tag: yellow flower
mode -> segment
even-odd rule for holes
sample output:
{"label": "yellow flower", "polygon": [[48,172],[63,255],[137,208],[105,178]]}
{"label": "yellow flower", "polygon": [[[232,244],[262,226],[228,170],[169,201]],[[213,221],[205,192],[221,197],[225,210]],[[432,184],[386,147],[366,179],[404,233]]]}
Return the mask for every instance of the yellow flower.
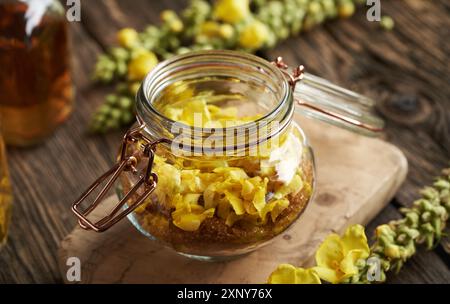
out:
{"label": "yellow flower", "polygon": [[225,22],[234,24],[243,20],[250,15],[249,0],[219,0],[215,3],[213,14],[214,18],[218,19]]}
{"label": "yellow flower", "polygon": [[343,237],[336,234],[330,234],[320,246],[315,255],[317,265],[314,269],[321,279],[325,280],[332,283],[339,283],[352,276],[358,274],[358,268],[356,264],[358,260],[367,258],[370,252],[366,236],[364,232],[364,228],[360,225],[355,225],[348,227]]}
{"label": "yellow flower", "polygon": [[338,14],[340,18],[347,18],[353,15],[355,11],[355,5],[353,2],[349,1],[346,1],[339,4],[338,9]]}
{"label": "yellow flower", "polygon": [[161,14],[160,16],[162,21],[167,24],[172,32],[178,33],[182,31],[184,27],[183,23],[174,10],[164,10]]}
{"label": "yellow flower", "polygon": [[200,34],[208,37],[212,37],[217,36],[218,33],[220,29],[220,24],[216,22],[212,21],[207,21],[203,23],[202,23],[200,27]]}
{"label": "yellow flower", "polygon": [[183,196],[179,194],[174,196],[174,201],[173,203],[176,207],[175,211],[172,212],[173,224],[179,228],[185,231],[194,231],[198,230],[201,224],[205,219],[213,217],[215,212],[215,208],[212,208],[205,210],[205,208],[197,204],[197,202],[200,196],[199,194],[191,194]]}
{"label": "yellow flower", "polygon": [[207,21],[200,25],[200,35],[205,36],[209,38],[221,37],[225,39],[229,39],[233,36],[234,32],[234,29],[232,25],[228,24],[219,24],[218,22],[212,21]]}
{"label": "yellow flower", "polygon": [[225,39],[230,39],[234,34],[234,30],[233,26],[232,26],[228,24],[221,24],[220,27],[219,32],[221,37]]}
{"label": "yellow flower", "polygon": [[118,32],[117,37],[118,42],[122,47],[129,48],[133,47],[137,42],[138,40],[138,35],[137,31],[131,28],[124,28]]}
{"label": "yellow flower", "polygon": [[140,81],[158,64],[158,60],[155,54],[149,50],[145,52],[141,53],[133,59],[132,59],[128,65],[128,76],[129,80],[134,81]]}
{"label": "yellow flower", "polygon": [[239,39],[239,44],[243,47],[249,49],[258,49],[262,47],[266,41],[269,34],[269,30],[265,24],[257,20],[255,20],[245,27],[241,33]]}
{"label": "yellow flower", "polygon": [[293,266],[289,264],[281,264],[270,276],[268,280],[268,284],[321,284],[320,278],[317,274],[314,269],[308,269],[298,268]]}

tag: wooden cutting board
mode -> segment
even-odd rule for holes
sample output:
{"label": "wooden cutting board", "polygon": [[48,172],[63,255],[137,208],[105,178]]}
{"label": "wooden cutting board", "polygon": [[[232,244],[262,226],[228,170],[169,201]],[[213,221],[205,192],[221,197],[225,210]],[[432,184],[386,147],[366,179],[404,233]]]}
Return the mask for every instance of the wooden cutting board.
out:
{"label": "wooden cutting board", "polygon": [[[81,283],[263,283],[280,262],[306,266],[312,263],[315,250],[322,240],[331,232],[342,232],[348,225],[356,223],[366,224],[388,203],[404,180],[407,172],[407,160],[398,148],[382,140],[363,137],[341,129],[301,117],[301,125],[309,138],[315,153],[317,170],[317,192],[315,198],[309,205],[303,215],[291,228],[265,247],[239,259],[225,262],[203,262],[191,260],[162,247],[143,236],[126,219],[108,231],[100,234],[90,231],[85,231],[77,227],[62,241],[59,253],[60,270],[63,278],[66,279],[68,257],[78,257],[81,262]],[[109,199],[103,211],[116,202],[116,197]],[[101,210],[96,214],[102,214]]]}

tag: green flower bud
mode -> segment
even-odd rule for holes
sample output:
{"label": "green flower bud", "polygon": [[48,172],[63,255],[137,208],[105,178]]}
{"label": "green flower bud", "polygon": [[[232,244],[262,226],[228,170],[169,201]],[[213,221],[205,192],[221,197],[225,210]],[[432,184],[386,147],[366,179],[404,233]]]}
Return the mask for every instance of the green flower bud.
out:
{"label": "green flower bud", "polygon": [[427,232],[434,232],[434,230],[433,226],[429,223],[424,223],[426,224],[422,224],[420,228],[421,228],[422,231]]}
{"label": "green flower bud", "polygon": [[380,24],[381,28],[387,31],[391,31],[394,28],[395,24],[393,19],[389,16],[382,16],[380,22]]}
{"label": "green flower bud", "polygon": [[450,181],[447,181],[443,179],[439,179],[432,185],[436,188],[442,191],[443,190],[448,189],[446,190],[450,189]]}
{"label": "green flower bud", "polygon": [[431,213],[428,211],[427,211],[423,213],[421,217],[422,221],[426,222],[430,221],[431,217]]}
{"label": "green flower bud", "polygon": [[119,107],[124,110],[128,110],[132,107],[133,103],[131,98],[127,97],[120,97],[117,102],[118,106]]}
{"label": "green flower bud", "polygon": [[129,59],[129,52],[127,49],[120,47],[115,47],[110,50],[110,53],[116,60],[125,61]]}
{"label": "green flower bud", "polygon": [[118,97],[115,95],[111,94],[109,95],[105,98],[106,104],[106,105],[113,106],[117,103]]}

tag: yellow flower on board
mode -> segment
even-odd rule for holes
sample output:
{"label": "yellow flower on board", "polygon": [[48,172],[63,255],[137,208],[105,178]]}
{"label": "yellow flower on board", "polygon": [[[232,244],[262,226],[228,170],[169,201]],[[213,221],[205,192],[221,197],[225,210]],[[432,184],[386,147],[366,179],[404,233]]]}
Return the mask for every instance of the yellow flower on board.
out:
{"label": "yellow flower on board", "polygon": [[314,269],[321,279],[333,283],[339,283],[350,277],[358,274],[358,268],[356,264],[358,260],[367,258],[370,252],[363,226],[359,225],[353,225],[348,228],[342,237],[336,234],[329,235],[320,246],[315,255],[317,265]]}
{"label": "yellow flower on board", "polygon": [[298,268],[289,264],[281,264],[270,276],[268,280],[268,284],[321,284],[321,280],[315,270],[311,268],[308,269]]}

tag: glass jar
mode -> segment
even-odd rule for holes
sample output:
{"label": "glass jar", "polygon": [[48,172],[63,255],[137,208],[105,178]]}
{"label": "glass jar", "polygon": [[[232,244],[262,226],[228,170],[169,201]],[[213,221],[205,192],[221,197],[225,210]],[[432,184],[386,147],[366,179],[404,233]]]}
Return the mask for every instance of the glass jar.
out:
{"label": "glass jar", "polygon": [[0,249],[5,244],[7,239],[9,222],[10,222],[12,202],[12,196],[9,177],[6,158],[5,148],[3,140],[1,133],[0,134]]}
{"label": "glass jar", "polygon": [[[287,229],[300,216],[312,198],[315,188],[314,158],[307,139],[300,126],[292,120],[295,111],[369,135],[381,131],[383,122],[370,113],[371,100],[335,86],[324,80],[304,73],[301,65],[291,73],[280,58],[271,63],[252,55],[230,51],[203,51],[177,56],[158,65],[145,79],[137,95],[137,114],[138,124],[125,135],[117,164],[84,193],[72,208],[83,228],[102,232],[126,216],[138,230],[151,239],[156,240],[184,255],[199,259],[220,259],[242,255],[262,246]],[[96,208],[116,180],[119,180],[119,203],[108,216],[94,223],[87,216]],[[104,181],[108,182],[92,204],[82,212],[80,204]]]}
{"label": "glass jar", "polygon": [[47,136],[61,123],[68,117],[72,108],[72,86],[71,82],[67,27],[64,10],[59,1],[55,0],[28,0],[24,1],[0,0],[0,113],[3,117],[3,133],[6,144],[22,146],[30,145],[40,141]]}

